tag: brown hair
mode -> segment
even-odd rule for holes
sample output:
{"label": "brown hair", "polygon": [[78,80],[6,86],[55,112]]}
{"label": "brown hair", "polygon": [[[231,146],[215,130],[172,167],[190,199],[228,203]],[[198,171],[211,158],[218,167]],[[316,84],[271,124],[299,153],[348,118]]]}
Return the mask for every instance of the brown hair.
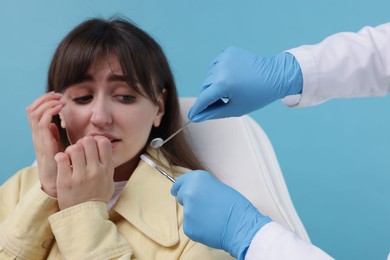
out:
{"label": "brown hair", "polygon": [[[106,19],[90,19],[75,27],[61,42],[56,50],[49,68],[47,91],[63,92],[67,87],[80,81],[94,62],[98,59],[110,55],[114,55],[118,58],[123,72],[129,84],[140,94],[150,99],[156,105],[157,99],[166,89],[165,112],[160,126],[152,129],[147,145],[153,138],[160,137],[165,138],[177,130],[181,125],[180,109],[174,79],[167,60],[159,44],[145,32],[124,18]],[[170,164],[177,165],[193,169],[205,169],[194,155],[184,135],[180,134],[162,146],[159,150],[167,159]],[[65,147],[69,145],[65,130],[60,127],[60,121],[58,115],[52,120],[60,130],[61,143]]]}

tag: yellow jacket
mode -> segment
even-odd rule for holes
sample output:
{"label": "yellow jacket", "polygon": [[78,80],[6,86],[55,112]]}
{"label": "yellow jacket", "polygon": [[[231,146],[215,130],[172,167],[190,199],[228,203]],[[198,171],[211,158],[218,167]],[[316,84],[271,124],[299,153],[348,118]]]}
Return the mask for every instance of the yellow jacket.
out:
{"label": "yellow jacket", "polygon": [[[56,199],[49,196],[41,190],[36,166],[23,169],[9,179],[0,189],[0,259],[72,259],[143,259],[147,260],[160,259],[164,260],[175,259],[232,259],[229,255],[222,251],[209,248],[199,243],[191,241],[184,233],[182,229],[183,219],[183,210],[176,200],[170,193],[171,183],[154,169],[142,161],[133,173],[117,202],[109,212],[104,202],[91,201],[74,206],[63,211],[59,211]],[[174,172],[186,172],[185,168],[175,167]]]}

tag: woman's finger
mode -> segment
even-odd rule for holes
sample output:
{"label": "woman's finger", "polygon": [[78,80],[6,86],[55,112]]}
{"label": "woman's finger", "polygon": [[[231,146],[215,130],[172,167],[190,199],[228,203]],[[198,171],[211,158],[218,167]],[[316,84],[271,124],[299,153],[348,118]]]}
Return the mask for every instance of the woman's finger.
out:
{"label": "woman's finger", "polygon": [[86,161],[85,156],[85,152],[82,145],[78,143],[76,143],[66,148],[65,152],[69,157],[71,161],[72,169],[72,173],[73,177],[78,179],[79,180],[85,177]]}
{"label": "woman's finger", "polygon": [[[56,180],[57,184],[57,188],[56,191],[58,190],[58,186],[64,187],[68,187],[71,183],[71,164],[70,159],[68,155],[62,152],[56,154],[54,158],[56,162],[57,166],[57,176]],[[57,193],[56,196],[57,198]]]}
{"label": "woman's finger", "polygon": [[44,103],[50,100],[60,100],[62,96],[63,95],[59,93],[49,92],[39,97],[30,104],[26,109],[28,111],[34,111],[40,106]]}
{"label": "woman's finger", "polygon": [[96,139],[98,149],[99,157],[101,164],[106,165],[111,165],[112,163],[112,149],[110,140],[104,137],[100,136],[95,136],[95,141]]}
{"label": "woman's finger", "polygon": [[28,112],[28,118],[31,129],[34,130],[38,127],[43,125],[47,127],[49,119],[51,123],[51,121],[52,117],[58,114],[64,106],[66,104],[63,102],[58,101],[54,100],[51,100],[46,103],[42,104],[37,110]]}
{"label": "woman's finger", "polygon": [[77,142],[83,146],[85,153],[86,163],[88,168],[91,169],[97,168],[100,164],[98,150],[97,144],[95,139],[91,136],[86,136]]}

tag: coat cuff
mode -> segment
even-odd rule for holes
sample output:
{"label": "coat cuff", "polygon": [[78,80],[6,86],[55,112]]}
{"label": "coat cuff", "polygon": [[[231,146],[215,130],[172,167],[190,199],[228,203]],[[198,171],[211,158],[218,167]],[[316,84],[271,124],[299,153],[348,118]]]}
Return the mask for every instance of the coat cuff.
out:
{"label": "coat cuff", "polygon": [[41,190],[41,186],[38,181],[22,199],[11,214],[1,223],[0,230],[0,242],[3,246],[3,250],[11,254],[19,257],[23,259],[43,259],[47,252],[51,246],[54,237],[49,226],[48,217],[59,210],[57,200],[49,196]]}
{"label": "coat cuff", "polygon": [[327,101],[327,99],[316,95],[315,91],[318,87],[319,83],[319,74],[317,66],[314,58],[310,52],[303,47],[299,47],[285,51],[291,53],[295,57],[299,64],[301,68],[303,79],[302,94],[292,95],[287,96],[281,100],[286,105],[290,107],[303,107],[316,105]]}
{"label": "coat cuff", "polygon": [[61,211],[49,217],[50,224],[56,239],[57,244],[61,253],[65,259],[107,259],[118,258],[125,255],[131,255],[133,251],[127,241],[121,236],[113,222],[109,220],[108,212],[106,203],[97,201],[91,201],[79,204]]}

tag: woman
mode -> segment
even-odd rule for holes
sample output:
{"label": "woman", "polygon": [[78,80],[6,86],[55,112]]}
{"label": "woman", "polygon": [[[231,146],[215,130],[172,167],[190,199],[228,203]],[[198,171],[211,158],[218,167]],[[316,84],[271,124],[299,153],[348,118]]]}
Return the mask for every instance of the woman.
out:
{"label": "woman", "polygon": [[156,137],[167,137],[180,126],[180,113],[174,81],[167,61],[159,45],[147,34],[124,19],[109,20],[93,19],[81,24],[71,31],[58,46],[49,69],[48,82],[48,92],[33,102],[27,109],[38,166],[21,170],[0,188],[1,205],[0,214],[0,258],[45,259],[225,259],[230,257],[224,253],[191,241],[182,230],[182,209],[170,193],[171,183],[148,165],[139,160],[140,154],[146,153],[168,171],[177,176],[189,170],[202,167],[190,150],[183,135],[177,136],[157,151],[148,148],[149,141]]}

